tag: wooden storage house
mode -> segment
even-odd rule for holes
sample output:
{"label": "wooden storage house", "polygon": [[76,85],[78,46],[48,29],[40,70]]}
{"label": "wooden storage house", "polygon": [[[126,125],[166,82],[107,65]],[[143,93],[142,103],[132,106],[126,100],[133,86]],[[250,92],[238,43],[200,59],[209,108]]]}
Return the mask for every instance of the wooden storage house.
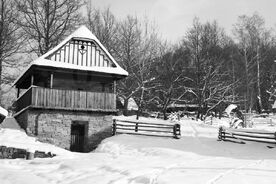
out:
{"label": "wooden storage house", "polygon": [[32,62],[22,74],[17,79],[14,84],[18,91],[16,103],[16,113],[14,116],[22,128],[24,128],[29,135],[37,136],[39,140],[51,143],[69,150],[84,152],[92,150],[102,139],[111,135],[112,116],[116,111],[116,82],[129,74],[124,69],[123,70],[100,42],[84,25],[58,45],[48,52]]}

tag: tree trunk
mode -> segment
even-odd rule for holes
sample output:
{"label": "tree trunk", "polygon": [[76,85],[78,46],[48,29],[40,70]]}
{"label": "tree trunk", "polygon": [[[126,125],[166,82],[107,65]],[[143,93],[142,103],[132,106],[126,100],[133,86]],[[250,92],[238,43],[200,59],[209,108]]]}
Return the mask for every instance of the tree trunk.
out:
{"label": "tree trunk", "polygon": [[136,118],[138,120],[140,115],[142,112],[142,108],[144,97],[144,87],[140,88],[142,89],[142,91],[139,104]]}
{"label": "tree trunk", "polygon": [[198,108],[197,117],[196,115],[196,120],[200,119],[200,108]]}
{"label": "tree trunk", "polygon": [[168,118],[166,114],[166,110],[168,109],[163,109],[163,113],[162,111],[163,115],[163,119],[165,120],[169,119]]}
{"label": "tree trunk", "polygon": [[260,81],[260,68],[259,53],[259,45],[257,48],[257,80],[258,96],[258,100],[260,111],[259,113],[261,113],[262,109],[261,92]]}
{"label": "tree trunk", "polygon": [[142,113],[142,110],[139,106],[136,114],[136,120],[139,120],[139,118]]}
{"label": "tree trunk", "polygon": [[139,120],[140,112],[139,113],[140,110],[138,108],[136,115],[136,120]]}
{"label": "tree trunk", "polygon": [[245,98],[246,96],[245,101],[245,111],[248,112],[249,108],[247,107],[249,107],[248,103],[249,99],[249,86],[248,71],[248,66],[247,55],[246,48],[244,48],[244,52],[245,66],[246,83],[246,93]]}
{"label": "tree trunk", "polygon": [[128,99],[124,99],[124,103],[123,114],[124,116],[128,116]]}

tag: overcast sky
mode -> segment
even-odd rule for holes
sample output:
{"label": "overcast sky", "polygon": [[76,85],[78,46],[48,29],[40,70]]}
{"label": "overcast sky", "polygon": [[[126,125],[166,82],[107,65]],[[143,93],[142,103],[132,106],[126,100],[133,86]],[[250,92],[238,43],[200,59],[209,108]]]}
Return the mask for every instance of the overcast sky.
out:
{"label": "overcast sky", "polygon": [[146,15],[158,25],[160,34],[162,34],[163,38],[169,40],[167,41],[175,42],[184,35],[188,28],[190,27],[195,16],[199,17],[202,22],[207,21],[217,20],[220,26],[224,27],[227,33],[232,34],[232,25],[237,21],[237,17],[244,14],[251,15],[255,12],[257,12],[265,19],[267,27],[275,27],[276,23],[276,0],[91,0],[93,6],[101,8],[109,7],[113,13],[117,18],[124,18],[127,14],[136,15],[139,17]]}

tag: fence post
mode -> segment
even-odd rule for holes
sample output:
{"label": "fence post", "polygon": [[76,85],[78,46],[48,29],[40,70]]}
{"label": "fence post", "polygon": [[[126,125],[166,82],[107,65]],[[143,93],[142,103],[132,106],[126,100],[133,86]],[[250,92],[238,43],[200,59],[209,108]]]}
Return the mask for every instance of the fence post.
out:
{"label": "fence post", "polygon": [[218,137],[218,141],[225,140],[225,130],[221,125],[219,128]]}
{"label": "fence post", "polygon": [[222,139],[224,142],[225,138],[225,132],[226,132],[225,128],[222,127]]}
{"label": "fence post", "polygon": [[181,135],[180,128],[181,130],[180,126],[181,125],[177,123],[177,125],[176,123],[173,127],[173,130],[174,138],[179,139]]}
{"label": "fence post", "polygon": [[135,132],[138,132],[138,123],[136,123],[135,126]]}
{"label": "fence post", "polygon": [[33,160],[34,159],[35,151],[36,150],[31,149],[27,149],[26,152],[26,159],[29,160]]}
{"label": "fence post", "polygon": [[112,133],[113,136],[116,135],[116,119],[113,119]]}
{"label": "fence post", "polygon": [[218,133],[218,141],[221,141],[222,139],[222,127],[220,125]]}

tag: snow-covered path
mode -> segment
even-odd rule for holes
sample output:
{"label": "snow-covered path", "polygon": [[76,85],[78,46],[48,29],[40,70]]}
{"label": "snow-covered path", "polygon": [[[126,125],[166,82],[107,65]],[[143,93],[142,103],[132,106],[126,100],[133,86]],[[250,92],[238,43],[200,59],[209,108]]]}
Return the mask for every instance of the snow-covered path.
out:
{"label": "snow-covered path", "polygon": [[209,183],[264,183],[276,183],[276,149],[269,149],[263,144],[256,143],[238,144],[227,142],[221,142],[217,141],[217,129],[212,127],[207,126],[191,120],[184,120],[181,122],[182,138],[178,140],[176,139],[127,135],[118,135],[104,140],[95,152],[83,154],[79,153],[73,153],[55,157],[51,159],[36,159],[32,161],[20,160],[0,160],[0,184],[17,183],[39,183],[66,184],[73,183],[83,184],[87,183],[100,184],[124,184],[128,183],[135,184],[146,184]]}

